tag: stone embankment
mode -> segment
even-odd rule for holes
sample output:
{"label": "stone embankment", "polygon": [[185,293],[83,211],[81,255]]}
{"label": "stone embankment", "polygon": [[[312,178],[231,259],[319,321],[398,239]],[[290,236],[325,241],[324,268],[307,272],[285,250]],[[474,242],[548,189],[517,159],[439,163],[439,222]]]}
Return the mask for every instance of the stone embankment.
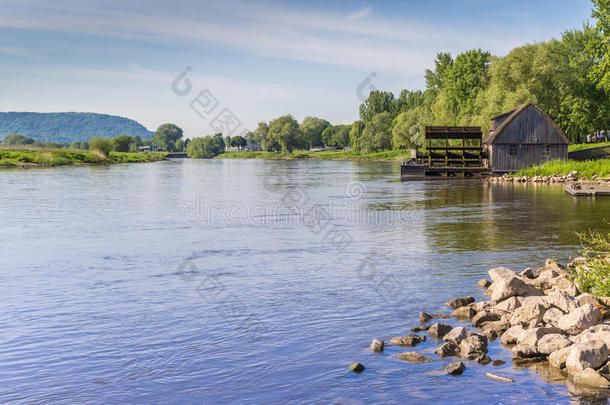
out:
{"label": "stone embankment", "polygon": [[592,179],[579,178],[578,172],[575,170],[565,175],[532,176],[516,176],[512,177],[506,174],[499,176],[492,176],[485,179],[489,182],[496,183],[546,183],[553,184],[572,183],[605,185],[610,184],[610,178],[594,175]]}
{"label": "stone embankment", "polygon": [[[427,332],[430,338],[439,341],[440,345],[433,353],[440,358],[457,357],[459,361],[446,365],[442,372],[453,375],[462,374],[469,360],[484,365],[497,366],[503,364],[503,360],[493,360],[487,356],[489,342],[497,339],[512,353],[513,363],[518,366],[544,362],[564,376],[566,380],[581,386],[595,388],[610,388],[610,322],[604,321],[610,317],[610,299],[580,292],[569,276],[569,271],[554,261],[547,259],[545,266],[534,271],[529,268],[518,274],[507,268],[496,268],[489,271],[489,279],[480,280],[477,285],[483,289],[490,300],[475,302],[474,297],[458,298],[445,303],[452,309],[451,315],[456,319],[469,322],[473,329],[461,326],[455,327],[443,322],[434,322],[434,317],[442,315],[420,313],[421,325],[410,329],[416,332]],[[425,335],[412,334],[391,338],[390,344],[406,347],[413,347],[427,340]],[[407,351],[394,356],[401,360],[412,363],[427,363],[434,360],[415,351]],[[376,339],[371,344],[371,351],[378,352],[384,351],[384,342]],[[499,381],[512,382],[510,378],[487,371],[486,376]]]}

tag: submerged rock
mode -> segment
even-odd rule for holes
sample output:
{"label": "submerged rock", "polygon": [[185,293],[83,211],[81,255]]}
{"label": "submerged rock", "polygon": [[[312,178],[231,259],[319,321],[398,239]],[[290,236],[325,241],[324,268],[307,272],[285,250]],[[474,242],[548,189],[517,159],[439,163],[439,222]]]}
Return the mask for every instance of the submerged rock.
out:
{"label": "submerged rock", "polygon": [[385,344],[383,340],[373,339],[369,347],[370,347],[371,351],[375,352],[376,353],[382,352],[384,348],[384,344]]}
{"label": "submerged rock", "polygon": [[432,325],[427,331],[430,336],[436,339],[442,339],[448,332],[452,330],[451,326],[447,324],[439,322]]}
{"label": "submerged rock", "polygon": [[487,288],[491,285],[491,281],[490,281],[486,279],[482,279],[477,282],[477,286],[481,288]]}
{"label": "submerged rock", "polygon": [[565,367],[566,360],[572,348],[568,346],[568,347],[555,351],[550,354],[548,358],[549,365],[556,368],[560,369]]}
{"label": "submerged rock", "polygon": [[476,358],[475,361],[480,364],[485,365],[489,364],[491,362],[491,358],[486,355],[483,355]]}
{"label": "submerged rock", "polygon": [[356,373],[360,373],[365,370],[365,366],[360,363],[354,363],[349,366],[349,368],[350,370]]}
{"label": "submerged rock", "polygon": [[514,346],[511,350],[513,354],[516,358],[527,359],[535,358],[537,357],[541,357],[541,355],[534,346],[529,345],[525,344],[521,344]]}
{"label": "submerged rock", "polygon": [[433,361],[429,358],[417,352],[411,351],[413,352],[406,352],[396,355],[397,358],[404,361],[412,363],[418,363],[431,362]]}
{"label": "submerged rock", "polygon": [[455,343],[451,342],[446,342],[433,352],[438,356],[443,357],[456,356],[459,352],[459,348]]}
{"label": "submerged rock", "polygon": [[610,381],[591,368],[587,368],[573,375],[573,379],[576,384],[582,385],[590,387],[600,388],[606,388],[610,385]]}
{"label": "submerged rock", "polygon": [[419,314],[420,321],[421,323],[425,323],[429,321],[429,320],[433,318],[428,314],[422,311]]}
{"label": "submerged rock", "polygon": [[451,314],[454,318],[459,319],[464,319],[462,320],[470,319],[476,315],[476,311],[471,307],[467,306],[463,306],[454,310]]}
{"label": "submerged rock", "polygon": [[499,366],[504,365],[506,362],[502,360],[496,359],[497,360],[493,360],[492,365],[493,366],[497,366],[495,367]]}
{"label": "submerged rock", "polygon": [[459,343],[460,355],[461,357],[469,359],[474,359],[478,357],[487,353],[487,340],[484,336],[476,334],[471,334]]}
{"label": "submerged rock", "polygon": [[390,339],[390,343],[395,345],[402,346],[414,346],[426,340],[426,337],[413,334],[412,334],[401,337],[395,337]]}
{"label": "submerged rock", "polygon": [[466,367],[465,366],[463,362],[455,362],[448,364],[445,368],[446,373],[452,375],[458,375],[462,374]]}
{"label": "submerged rock", "polygon": [[496,321],[500,320],[500,316],[494,313],[487,311],[482,311],[478,313],[472,318],[472,324],[474,327],[478,327],[482,325],[483,323],[488,322]]}
{"label": "submerged rock", "polygon": [[465,306],[474,302],[475,301],[474,297],[470,296],[463,298],[457,298],[453,300],[447,302],[444,304],[455,309]]}
{"label": "submerged rock", "polygon": [[416,327],[409,328],[411,332],[417,332],[426,331],[431,327],[427,326],[416,326]]}

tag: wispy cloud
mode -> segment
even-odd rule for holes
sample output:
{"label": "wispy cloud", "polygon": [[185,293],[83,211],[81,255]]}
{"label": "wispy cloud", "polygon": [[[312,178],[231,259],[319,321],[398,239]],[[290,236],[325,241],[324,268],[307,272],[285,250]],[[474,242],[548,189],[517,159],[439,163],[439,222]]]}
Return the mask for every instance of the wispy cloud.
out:
{"label": "wispy cloud", "polygon": [[34,57],[36,56],[32,53],[23,49],[18,48],[14,47],[0,47],[0,53],[14,56],[29,57]]}
{"label": "wispy cloud", "polygon": [[368,16],[371,12],[372,10],[370,6],[366,6],[361,9],[355,12],[348,15],[347,19],[352,21],[361,19]]}

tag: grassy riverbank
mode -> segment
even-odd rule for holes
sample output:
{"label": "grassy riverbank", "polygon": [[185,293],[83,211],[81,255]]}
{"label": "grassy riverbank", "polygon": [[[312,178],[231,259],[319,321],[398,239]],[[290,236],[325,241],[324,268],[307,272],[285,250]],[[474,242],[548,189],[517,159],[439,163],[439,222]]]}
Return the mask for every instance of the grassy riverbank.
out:
{"label": "grassy riverbank", "polygon": [[226,152],[217,156],[216,158],[247,159],[291,160],[296,159],[340,160],[358,160],[381,161],[397,161],[402,159],[404,155],[405,151],[386,151],[363,154],[352,151],[340,150],[338,151],[326,151],[320,152],[298,151],[287,153],[276,152],[254,151]]}
{"label": "grassy riverbank", "polygon": [[570,144],[568,147],[568,151],[571,152],[582,150],[590,149],[594,148],[610,146],[610,142],[600,142],[598,143],[576,144]]}
{"label": "grassy riverbank", "polygon": [[144,153],[116,152],[110,152],[107,157],[100,153],[93,151],[74,150],[66,149],[39,149],[35,148],[27,149],[5,148],[0,149],[0,168],[15,167],[48,167],[68,165],[95,164],[130,163],[151,162],[165,160],[165,153],[161,152]]}
{"label": "grassy riverbank", "polygon": [[561,176],[566,175],[573,171],[578,171],[577,178],[586,179],[593,179],[593,177],[600,178],[610,177],[610,159],[599,159],[601,160],[587,161],[555,160],[543,163],[543,164],[523,169],[511,175],[511,177],[517,177],[526,176],[530,177],[537,176],[548,176],[557,175]]}

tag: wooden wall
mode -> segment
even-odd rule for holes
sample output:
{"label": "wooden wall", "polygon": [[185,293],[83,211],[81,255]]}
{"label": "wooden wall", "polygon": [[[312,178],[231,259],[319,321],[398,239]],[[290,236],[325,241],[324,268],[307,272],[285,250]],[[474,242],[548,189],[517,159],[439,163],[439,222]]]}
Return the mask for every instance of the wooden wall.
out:
{"label": "wooden wall", "polygon": [[492,171],[499,172],[515,171],[523,168],[541,163],[548,160],[568,158],[568,145],[551,121],[532,106],[528,106],[523,112],[513,119],[502,132],[488,148]]}

